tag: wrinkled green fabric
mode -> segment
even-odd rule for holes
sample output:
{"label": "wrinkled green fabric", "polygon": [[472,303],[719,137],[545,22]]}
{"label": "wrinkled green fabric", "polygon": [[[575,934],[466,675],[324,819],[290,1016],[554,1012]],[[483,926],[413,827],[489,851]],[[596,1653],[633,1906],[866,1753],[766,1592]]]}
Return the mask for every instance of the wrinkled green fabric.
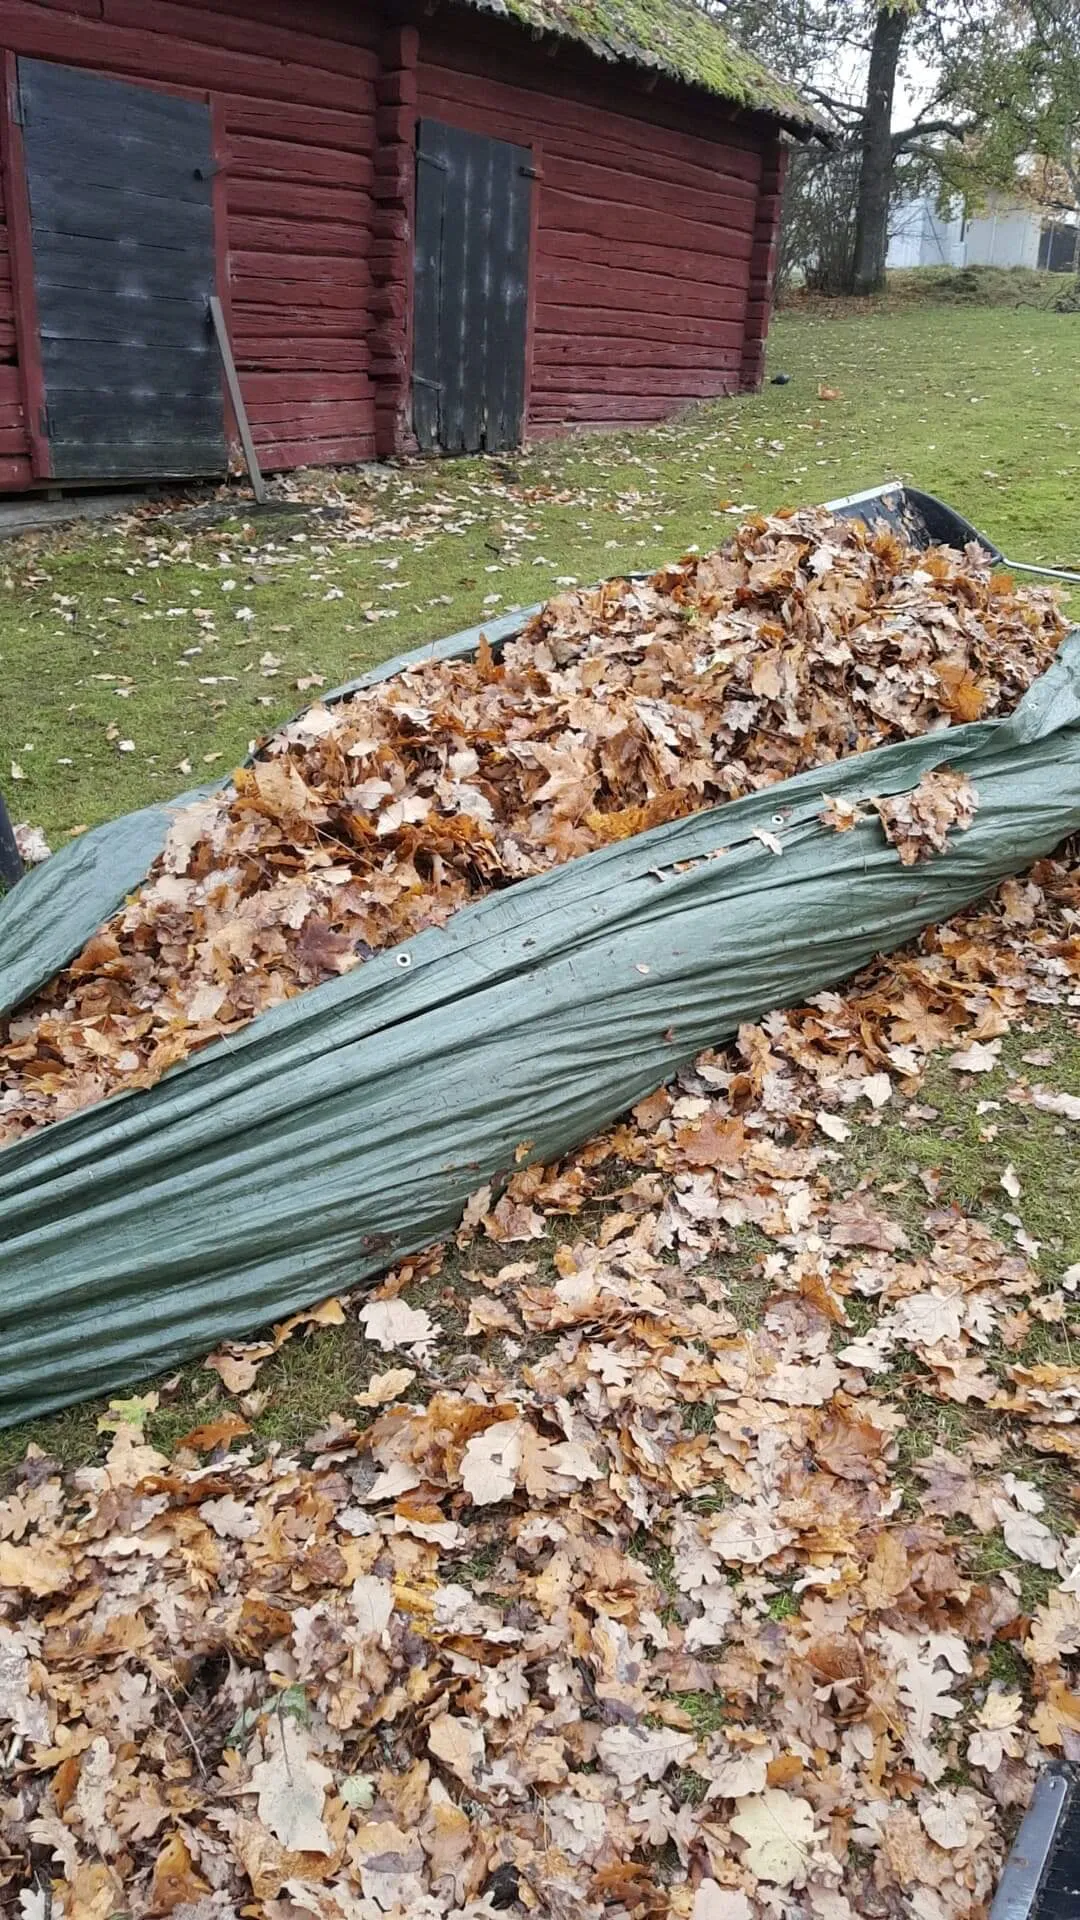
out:
{"label": "wrinkled green fabric", "polygon": [[[774,1007],[796,1003],[978,897],[1080,828],[1080,631],[1011,715],[875,750],[590,854],[461,910],[451,922],[285,1004],[175,1069],[153,1090],[113,1098],[0,1152],[0,1422],[6,1423],[165,1369],[325,1295],[354,1285],[453,1229],[474,1189],[513,1170],[523,1143],[531,1160],[549,1161],[597,1131],[701,1050]],[[21,883],[0,910],[0,980],[27,992],[72,955],[130,887],[136,851],[150,859],[161,843],[167,812],[153,809],[99,830],[90,867],[67,851]],[[841,835],[820,822],[823,791],[851,800],[906,791],[943,764],[969,773],[981,802],[973,823],[939,859],[905,869],[874,818]],[[32,965],[32,905],[43,900],[53,920],[40,933],[48,964]],[[443,643],[446,654],[466,652],[475,634]],[[777,836],[780,856],[756,835]]]}

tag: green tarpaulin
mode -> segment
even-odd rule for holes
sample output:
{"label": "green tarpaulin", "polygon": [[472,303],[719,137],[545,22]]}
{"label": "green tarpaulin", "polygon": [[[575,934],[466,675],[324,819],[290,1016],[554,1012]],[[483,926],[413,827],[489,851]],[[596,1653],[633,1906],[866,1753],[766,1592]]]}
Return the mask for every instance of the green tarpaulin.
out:
{"label": "green tarpaulin", "polygon": [[[1010,716],[879,749],[593,853],[462,910],[447,924],[281,1006],[175,1069],[152,1090],[113,1098],[0,1152],[0,1423],[144,1378],[375,1273],[452,1230],[470,1193],[527,1158],[548,1161],[598,1130],[703,1048],[774,1007],[795,1003],[970,902],[1080,828],[1080,632]],[[94,831],[28,876],[0,906],[0,1007],[16,1005],[71,957],[141,878],[163,842],[169,809],[152,808]],[[822,791],[854,800],[903,792],[943,764],[967,772],[980,796],[975,821],[939,859],[905,869],[874,818],[841,835],[821,823]],[[475,632],[410,657],[461,654],[476,642]],[[520,626],[521,615],[484,629],[495,640]]]}

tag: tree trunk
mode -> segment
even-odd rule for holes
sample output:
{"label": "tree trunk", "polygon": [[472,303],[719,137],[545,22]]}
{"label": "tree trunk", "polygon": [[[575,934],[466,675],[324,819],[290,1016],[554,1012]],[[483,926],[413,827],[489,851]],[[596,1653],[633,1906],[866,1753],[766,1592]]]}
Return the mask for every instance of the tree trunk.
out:
{"label": "tree trunk", "polygon": [[891,123],[899,57],[909,15],[901,5],[883,5],[877,14],[870,58],[866,102],[861,139],[860,174],[850,292],[867,297],[884,286],[893,167]]}

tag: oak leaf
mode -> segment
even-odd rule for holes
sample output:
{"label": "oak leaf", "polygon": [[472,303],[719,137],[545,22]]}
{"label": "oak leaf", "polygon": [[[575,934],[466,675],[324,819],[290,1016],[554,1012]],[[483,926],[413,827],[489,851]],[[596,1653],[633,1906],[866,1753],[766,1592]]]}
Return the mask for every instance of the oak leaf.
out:
{"label": "oak leaf", "polygon": [[697,1748],[697,1738],[668,1728],[646,1728],[639,1725],[606,1728],[597,1741],[597,1752],[602,1764],[615,1776],[622,1788],[629,1789],[645,1779],[657,1783],[672,1765],[685,1765]]}
{"label": "oak leaf", "polygon": [[485,1737],[482,1729],[476,1721],[445,1712],[432,1722],[428,1729],[428,1750],[468,1788],[476,1784],[477,1769],[483,1766],[485,1757]]}
{"label": "oak leaf", "polygon": [[192,1859],[183,1835],[175,1830],[168,1838],[156,1857],[150,1887],[150,1903],[154,1913],[171,1914],[179,1904],[198,1901],[202,1894],[209,1891],[208,1883],[195,1872]]}
{"label": "oak leaf", "polygon": [[335,1848],[323,1820],[326,1789],[332,1784],[334,1774],[313,1755],[309,1734],[291,1714],[271,1717],[264,1742],[264,1758],[252,1768],[249,1788],[256,1794],[259,1821],[287,1852],[331,1854]]}
{"label": "oak leaf", "polygon": [[472,1437],[465,1448],[461,1463],[461,1482],[475,1506],[493,1504],[512,1498],[517,1485],[518,1472],[522,1464],[526,1425],[518,1418],[497,1422]]}
{"label": "oak leaf", "polygon": [[758,1878],[779,1886],[788,1886],[805,1881],[814,1839],[814,1815],[810,1801],[769,1787],[764,1793],[740,1800],[730,1823],[733,1832],[746,1842],[745,1863]]}
{"label": "oak leaf", "polygon": [[360,1310],[358,1319],[368,1338],[385,1351],[401,1347],[406,1348],[418,1358],[425,1359],[438,1334],[438,1329],[426,1310],[414,1308],[400,1298],[371,1301]]}

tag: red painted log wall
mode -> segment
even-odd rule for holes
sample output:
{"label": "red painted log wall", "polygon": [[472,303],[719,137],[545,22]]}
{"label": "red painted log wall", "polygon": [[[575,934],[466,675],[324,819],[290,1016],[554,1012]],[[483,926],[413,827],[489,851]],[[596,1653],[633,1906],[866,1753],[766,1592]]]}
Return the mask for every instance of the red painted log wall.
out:
{"label": "red painted log wall", "polygon": [[748,289],[762,171],[762,133],[756,124],[731,114],[719,100],[700,105],[688,94],[674,104],[624,69],[596,73],[569,48],[550,55],[522,47],[511,29],[462,16],[440,19],[421,34],[418,104],[423,115],[539,149],[537,246],[532,266],[535,299],[527,428],[532,434],[554,431],[562,423],[642,422],[662,417],[689,400],[735,391],[741,385]]}
{"label": "red painted log wall", "polygon": [[[226,294],[236,360],[260,458],[268,468],[369,459],[375,452],[375,418],[369,341],[377,47],[381,29],[377,9],[347,0],[43,0],[0,0],[0,45],[25,56],[54,59],[209,97],[222,144],[230,276]],[[15,366],[14,317],[6,232],[0,228],[0,488],[29,484],[30,470],[9,473],[9,454],[27,455],[27,440]]]}
{"label": "red painted log wall", "polygon": [[[423,18],[419,33],[386,23],[378,0],[0,0],[0,50],[92,68],[209,99],[223,173],[221,259],[229,274],[225,297],[241,381],[261,459],[268,468],[362,460],[401,445],[408,435],[412,129],[416,112],[532,147],[539,167],[531,288],[529,433],[544,434],[563,424],[656,420],[691,399],[733,391],[760,379],[783,154],[769,125],[578,52],[535,43],[512,26],[454,9]],[[0,203],[0,491],[31,482],[7,228]]]}

